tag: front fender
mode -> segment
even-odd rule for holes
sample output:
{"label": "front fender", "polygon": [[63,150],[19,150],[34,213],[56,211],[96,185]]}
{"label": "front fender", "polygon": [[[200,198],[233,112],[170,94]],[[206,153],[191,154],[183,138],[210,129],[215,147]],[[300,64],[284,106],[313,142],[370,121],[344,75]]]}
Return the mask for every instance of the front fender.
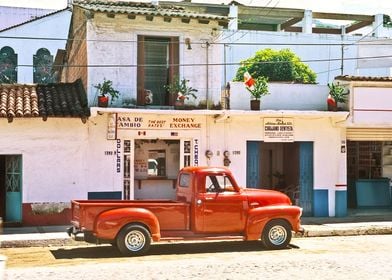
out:
{"label": "front fender", "polygon": [[159,222],[156,216],[150,211],[144,208],[119,208],[106,211],[99,214],[96,219],[94,225],[94,233],[97,238],[101,239],[114,240],[121,229],[127,224],[132,223],[142,224],[146,226],[150,232],[153,240],[158,242],[160,238],[160,229]]}
{"label": "front fender", "polygon": [[269,206],[266,206],[255,208],[249,210],[247,224],[245,240],[256,240],[260,239],[261,234],[264,227],[268,222],[272,220],[279,219],[286,220],[290,224],[293,231],[297,232],[301,230],[300,219],[302,211],[300,207],[288,205],[273,205]]}

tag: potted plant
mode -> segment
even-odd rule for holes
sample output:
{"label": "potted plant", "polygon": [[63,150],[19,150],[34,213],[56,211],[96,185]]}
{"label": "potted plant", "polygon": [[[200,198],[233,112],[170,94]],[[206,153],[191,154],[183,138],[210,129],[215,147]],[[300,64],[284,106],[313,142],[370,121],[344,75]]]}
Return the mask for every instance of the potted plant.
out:
{"label": "potted plant", "polygon": [[331,111],[337,111],[338,109],[338,104],[341,103],[346,103],[347,99],[347,96],[349,93],[344,86],[342,86],[338,83],[336,84],[332,83],[328,83],[329,90],[329,94],[327,100],[328,110]]}
{"label": "potted plant", "polygon": [[98,90],[99,95],[98,96],[98,106],[101,107],[107,107],[109,102],[109,95],[110,97],[110,104],[112,104],[119,96],[119,91],[114,89],[112,85],[114,83],[110,80],[106,80],[104,77],[104,81],[93,86]]}
{"label": "potted plant", "polygon": [[251,110],[260,110],[260,98],[263,96],[270,94],[269,92],[268,83],[268,78],[261,76],[255,79],[252,78],[248,72],[247,71],[244,75],[245,84],[246,88],[251,94],[253,98],[250,102]]}
{"label": "potted plant", "polygon": [[180,80],[178,76],[174,76],[173,82],[166,86],[165,87],[168,91],[170,93],[174,95],[176,99],[175,100],[175,106],[184,106],[184,103],[185,99],[189,99],[189,95],[196,99],[198,97],[194,94],[199,90],[193,88],[188,85],[189,80],[188,80],[184,78]]}

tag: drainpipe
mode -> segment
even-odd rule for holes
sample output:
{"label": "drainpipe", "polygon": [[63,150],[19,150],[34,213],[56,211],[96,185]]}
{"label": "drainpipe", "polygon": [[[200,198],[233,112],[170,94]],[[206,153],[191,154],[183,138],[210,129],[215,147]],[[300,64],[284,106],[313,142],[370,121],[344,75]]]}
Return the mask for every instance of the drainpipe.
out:
{"label": "drainpipe", "polygon": [[207,40],[206,43],[206,97],[207,105],[206,103],[207,111],[209,108],[209,48],[210,44]]}

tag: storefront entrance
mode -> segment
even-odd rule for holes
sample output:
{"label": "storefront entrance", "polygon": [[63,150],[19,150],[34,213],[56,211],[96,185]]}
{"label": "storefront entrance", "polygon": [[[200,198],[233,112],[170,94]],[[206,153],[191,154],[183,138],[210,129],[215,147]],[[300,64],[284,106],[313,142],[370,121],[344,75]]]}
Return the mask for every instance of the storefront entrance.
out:
{"label": "storefront entrance", "polygon": [[291,199],[294,204],[301,206],[304,210],[304,215],[312,216],[313,186],[313,142],[277,143],[269,143],[258,141],[247,141],[247,187],[273,189],[286,193]]}
{"label": "storefront entrance", "polygon": [[135,140],[134,159],[133,165],[134,173],[134,199],[175,199],[175,184],[177,175],[180,168],[180,140],[158,139],[141,139],[139,140]]}

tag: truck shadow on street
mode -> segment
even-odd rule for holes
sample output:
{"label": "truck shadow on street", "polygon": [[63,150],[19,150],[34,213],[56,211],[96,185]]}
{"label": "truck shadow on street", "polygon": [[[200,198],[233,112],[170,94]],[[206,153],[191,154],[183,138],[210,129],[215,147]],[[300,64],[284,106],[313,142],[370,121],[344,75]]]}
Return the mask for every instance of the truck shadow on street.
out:
{"label": "truck shadow on street", "polygon": [[[269,251],[265,249],[260,241],[251,241],[247,242],[241,241],[221,241],[219,242],[189,243],[157,243],[153,244],[147,253],[146,256],[169,255],[194,254],[242,252]],[[51,250],[52,255],[57,259],[65,259],[84,258],[89,259],[112,258],[118,258],[125,257],[113,246],[108,245],[96,246],[90,246],[87,247],[63,248]],[[298,246],[291,244],[284,250],[294,249],[298,249]]]}

